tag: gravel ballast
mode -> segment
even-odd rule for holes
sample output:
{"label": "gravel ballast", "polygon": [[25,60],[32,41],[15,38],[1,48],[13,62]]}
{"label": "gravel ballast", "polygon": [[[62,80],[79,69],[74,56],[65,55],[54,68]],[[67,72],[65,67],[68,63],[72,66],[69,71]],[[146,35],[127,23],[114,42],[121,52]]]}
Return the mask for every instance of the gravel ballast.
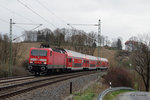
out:
{"label": "gravel ballast", "polygon": [[20,95],[8,98],[8,100],[10,99],[13,100],[62,100],[66,97],[70,95],[70,82],[72,82],[72,92],[75,93],[73,92],[79,91],[83,89],[85,87],[91,82],[95,81],[96,80],[100,77],[101,77],[102,74],[104,74],[104,72],[102,72],[98,73],[89,75],[83,76],[76,78],[68,80],[51,85],[43,87],[27,92]]}

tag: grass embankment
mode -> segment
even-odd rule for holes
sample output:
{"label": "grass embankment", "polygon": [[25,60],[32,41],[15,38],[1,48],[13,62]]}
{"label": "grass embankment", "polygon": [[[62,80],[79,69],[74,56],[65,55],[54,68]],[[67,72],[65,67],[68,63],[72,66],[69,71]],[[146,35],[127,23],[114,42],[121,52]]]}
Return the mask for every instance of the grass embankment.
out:
{"label": "grass embankment", "polygon": [[132,90],[117,90],[119,91],[114,91],[108,94],[104,97],[104,100],[112,100],[118,96],[118,95],[122,93],[134,91]]}
{"label": "grass embankment", "polygon": [[80,93],[75,93],[74,96],[75,94],[74,99],[75,100],[97,100],[97,98],[100,92],[101,92],[107,88],[107,86],[106,85],[102,85],[102,83],[98,82],[95,83],[87,88],[84,92]]}
{"label": "grass embankment", "polygon": [[[115,59],[115,58],[117,51],[118,50],[111,50],[103,47],[103,48],[100,49],[100,57],[103,57],[108,59],[110,66],[114,66],[118,65],[118,63]],[[96,48],[94,54],[94,56],[98,56],[98,48]]]}

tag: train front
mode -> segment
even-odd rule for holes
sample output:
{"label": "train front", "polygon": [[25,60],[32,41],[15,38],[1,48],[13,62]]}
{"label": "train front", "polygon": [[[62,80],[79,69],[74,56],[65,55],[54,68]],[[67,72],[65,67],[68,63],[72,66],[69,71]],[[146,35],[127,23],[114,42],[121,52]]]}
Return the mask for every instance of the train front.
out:
{"label": "train front", "polygon": [[29,72],[30,72],[35,75],[40,75],[44,74],[44,76],[47,72],[48,58],[49,49],[47,48],[32,48],[30,49],[29,58],[29,63],[28,68]]}

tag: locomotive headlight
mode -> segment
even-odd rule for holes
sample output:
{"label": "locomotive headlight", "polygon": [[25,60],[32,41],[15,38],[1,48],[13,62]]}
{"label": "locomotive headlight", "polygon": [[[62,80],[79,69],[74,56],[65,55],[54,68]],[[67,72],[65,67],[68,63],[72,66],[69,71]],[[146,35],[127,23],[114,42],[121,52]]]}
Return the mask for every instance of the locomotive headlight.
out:
{"label": "locomotive headlight", "polygon": [[47,59],[40,59],[40,61],[47,61]]}
{"label": "locomotive headlight", "polygon": [[30,63],[33,63],[31,60]]}
{"label": "locomotive headlight", "polygon": [[44,64],[47,64],[45,61]]}

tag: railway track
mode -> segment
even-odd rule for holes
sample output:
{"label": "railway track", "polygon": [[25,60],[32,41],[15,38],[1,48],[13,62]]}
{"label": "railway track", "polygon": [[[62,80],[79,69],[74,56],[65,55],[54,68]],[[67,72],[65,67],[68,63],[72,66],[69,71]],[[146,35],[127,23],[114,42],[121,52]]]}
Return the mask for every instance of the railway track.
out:
{"label": "railway track", "polygon": [[20,78],[32,76],[34,75],[27,75],[25,76],[18,76],[10,77],[6,77],[0,78],[0,81],[7,80],[15,79]]}
{"label": "railway track", "polygon": [[[18,82],[11,83],[11,80],[10,82],[11,84],[4,85],[0,85],[0,98],[3,99],[16,95],[18,95],[22,93],[26,92],[39,88],[49,85],[59,82],[70,79],[86,75],[97,73],[98,72],[92,71],[93,72],[89,72],[85,71],[87,72],[82,72],[72,73],[61,75],[53,76],[41,77],[30,80],[30,78],[28,81]],[[3,83],[1,84],[5,84],[7,83]]]}
{"label": "railway track", "polygon": [[18,81],[24,80],[31,79],[35,78],[35,76],[27,76],[23,77],[25,76],[20,77],[22,76],[19,77],[15,78],[17,77],[11,78],[10,78],[6,79],[8,78],[0,80],[0,85],[3,83],[13,82]]}

